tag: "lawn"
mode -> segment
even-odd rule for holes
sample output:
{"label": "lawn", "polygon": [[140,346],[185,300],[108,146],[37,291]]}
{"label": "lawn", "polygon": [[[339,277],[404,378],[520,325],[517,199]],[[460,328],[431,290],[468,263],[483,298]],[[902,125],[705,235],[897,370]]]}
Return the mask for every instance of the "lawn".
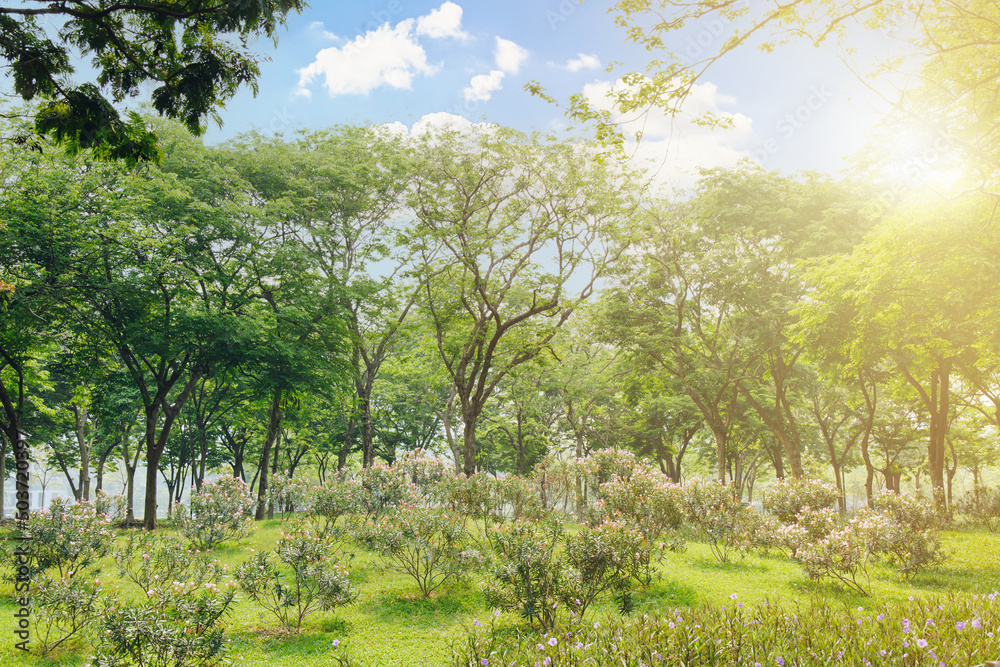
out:
{"label": "lawn", "polygon": [[[309,616],[300,635],[282,635],[274,618],[242,596],[232,609],[226,628],[231,638],[230,660],[235,664],[259,667],[345,664],[383,666],[448,665],[452,642],[462,642],[475,620],[484,622],[493,615],[484,606],[476,575],[425,600],[412,580],[392,570],[376,555],[361,548],[349,548],[343,558],[361,595],[352,605]],[[636,613],[667,608],[683,608],[701,604],[724,604],[734,594],[747,604],[769,599],[806,602],[817,595],[852,608],[889,604],[918,596],[944,595],[948,592],[987,593],[1000,588],[1000,536],[980,531],[942,532],[941,539],[950,556],[945,564],[917,575],[913,581],[907,582],[889,568],[878,567],[871,572],[873,596],[865,597],[841,590],[831,583],[809,581],[796,564],[782,555],[732,554],[729,563],[717,563],[706,544],[691,541],[683,552],[667,552],[658,568],[655,582],[635,598]],[[4,583],[0,588],[4,602],[0,603],[4,641],[0,642],[0,665],[85,665],[89,653],[86,646],[76,645],[44,659],[14,650],[12,584]],[[283,528],[278,520],[261,523],[254,535],[236,544],[226,544],[213,551],[218,559],[232,568],[247,558],[250,549],[271,549]],[[606,601],[589,612],[595,619],[615,612],[613,602]],[[102,562],[101,579],[107,583],[115,579],[115,568],[108,558]],[[499,621],[501,625],[516,626],[519,620],[507,613]]]}

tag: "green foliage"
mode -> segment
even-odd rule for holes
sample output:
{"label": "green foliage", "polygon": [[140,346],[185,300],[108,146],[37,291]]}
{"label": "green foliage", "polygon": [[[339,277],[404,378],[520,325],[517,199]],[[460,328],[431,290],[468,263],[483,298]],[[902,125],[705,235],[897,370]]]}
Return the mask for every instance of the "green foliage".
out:
{"label": "green foliage", "polygon": [[92,580],[84,576],[54,578],[46,573],[40,573],[31,583],[32,622],[33,630],[32,638],[38,640],[37,649],[41,655],[47,655],[64,643],[74,639],[81,641],[100,619],[100,603],[102,591],[99,579]]}
{"label": "green foliage", "polygon": [[251,598],[275,616],[287,632],[300,632],[304,618],[318,609],[330,609],[352,602],[359,594],[351,586],[348,571],[332,558],[328,544],[306,529],[301,528],[284,534],[274,547],[278,560],[291,570],[290,580],[280,571],[267,552],[254,552],[251,558],[237,568],[235,576],[241,587]]}
{"label": "green foliage", "polygon": [[887,554],[890,560],[908,580],[924,568],[939,564],[945,560],[946,555],[941,548],[938,533],[943,522],[941,515],[932,504],[923,499],[908,495],[885,491],[874,498],[875,510],[885,518],[889,527],[882,536],[878,549]]}
{"label": "green foliage", "polygon": [[[248,39],[257,36],[274,37],[290,11],[301,11],[305,5],[299,0],[265,0],[225,5],[219,8],[190,0],[179,2],[160,0],[127,6],[107,0],[88,0],[69,7],[53,4],[23,14],[16,8],[6,8],[0,20],[0,57],[10,65],[15,93],[27,101],[42,100],[32,112],[36,133],[50,136],[73,152],[91,148],[99,158],[135,162],[160,159],[159,138],[135,112],[128,112],[124,119],[111,104],[139,96],[142,84],[153,83],[152,107],[165,117],[181,121],[193,133],[202,134],[206,115],[220,122],[217,110],[245,84],[256,94],[259,69],[256,57],[248,50]],[[90,64],[97,70],[95,80],[71,86],[67,78],[74,73],[73,56],[91,57]],[[56,38],[45,26],[49,21],[62,22]],[[238,47],[221,35],[232,33],[243,43]],[[100,89],[110,91],[110,100]]]}
{"label": "green foliage", "polygon": [[722,484],[697,480],[692,480],[684,486],[684,499],[687,521],[701,531],[711,547],[713,555],[721,562],[727,562],[730,550],[734,548],[745,548],[751,544],[760,524],[760,517],[752,506],[747,505],[734,495],[733,489]]}
{"label": "green foliage", "polygon": [[464,645],[453,646],[452,666],[457,667],[510,667],[535,664],[580,667],[587,665],[655,665],[664,667],[787,665],[802,667],[825,667],[829,665],[899,665],[905,667],[931,667],[979,664],[1000,654],[1000,594],[954,596],[943,598],[919,598],[903,604],[851,609],[817,598],[808,603],[795,605],[773,601],[746,607],[734,593],[725,605],[660,611],[638,617],[609,617],[591,625],[569,619],[558,623],[541,636],[531,633],[504,636],[494,624],[483,630],[471,629]]}
{"label": "green foliage", "polygon": [[783,524],[793,524],[798,522],[797,518],[805,509],[818,510],[830,508],[836,504],[839,494],[836,488],[818,480],[786,478],[776,480],[771,489],[764,497],[763,502],[764,510],[771,513]]}
{"label": "green foliage", "polygon": [[338,477],[324,485],[311,490],[306,508],[306,516],[311,523],[313,531],[319,538],[335,542],[349,533],[341,526],[336,526],[339,520],[358,511],[363,490],[361,482],[355,479]]}
{"label": "green foliage", "polygon": [[361,488],[358,509],[369,519],[376,519],[397,508],[417,502],[417,487],[408,479],[405,471],[397,466],[390,466],[382,462],[376,462],[371,467],[362,469],[357,475]]}
{"label": "green foliage", "polygon": [[965,516],[968,521],[974,525],[981,526],[994,533],[1000,531],[1000,488],[976,487],[960,498],[956,504],[956,512]]}
{"label": "green foliage", "polygon": [[180,532],[189,540],[196,549],[208,549],[225,540],[248,536],[255,529],[253,518],[257,502],[245,482],[237,478],[229,476],[222,476],[216,480],[205,484],[200,492],[192,494],[189,508],[180,503],[174,511]]}
{"label": "green foliage", "polygon": [[355,525],[354,538],[386,559],[399,571],[413,577],[425,599],[448,581],[461,580],[482,563],[483,555],[471,547],[469,536],[461,518],[448,511],[410,507],[399,507],[394,511],[377,519]]}
{"label": "green foliage", "polygon": [[111,519],[105,515],[96,513],[94,504],[82,501],[76,503],[61,497],[52,500],[48,508],[32,514],[25,527],[25,534],[31,538],[32,554],[38,572],[55,567],[61,578],[69,578],[86,573],[97,565],[100,559],[109,552],[114,533]]}
{"label": "green foliage", "polygon": [[572,577],[565,562],[558,555],[557,551],[564,535],[564,527],[560,521],[536,522],[519,520],[501,528],[494,537],[495,558],[491,571],[491,577],[482,587],[487,607],[491,609],[513,611],[532,622],[538,622],[543,630],[553,627],[559,602],[564,602],[566,589]]}

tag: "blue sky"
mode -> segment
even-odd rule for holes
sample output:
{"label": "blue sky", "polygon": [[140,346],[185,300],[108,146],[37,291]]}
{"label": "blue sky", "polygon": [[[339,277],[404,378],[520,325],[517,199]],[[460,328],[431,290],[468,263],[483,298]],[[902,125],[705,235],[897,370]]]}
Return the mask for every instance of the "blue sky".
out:
{"label": "blue sky", "polygon": [[[523,130],[562,130],[566,124],[562,109],[527,94],[522,87],[531,80],[540,81],[557,100],[582,92],[599,104],[623,71],[643,69],[652,56],[643,49],[629,44],[608,13],[609,0],[510,0],[486,2],[479,0],[365,0],[350,3],[313,0],[311,8],[289,18],[287,29],[279,32],[277,48],[264,38],[251,46],[263,59],[257,97],[244,89],[222,109],[223,128],[209,127],[207,141],[221,142],[253,127],[265,133],[290,132],[299,127],[320,128],[343,123],[399,124],[410,129],[417,123],[493,122]],[[784,172],[812,169],[834,173],[848,165],[844,159],[860,149],[876,116],[860,82],[828,51],[799,43],[766,55],[747,48],[715,65],[690,101],[691,112],[711,111],[732,116],[733,129],[718,132],[661,116],[644,119],[645,137],[636,158],[653,164],[665,182],[686,185],[696,167],[729,166],[746,156]],[[688,26],[671,46],[685,57],[696,59],[718,48],[720,23],[707,21]],[[866,36],[875,50],[884,50],[878,36]],[[604,70],[611,60],[623,63],[612,73]]]}

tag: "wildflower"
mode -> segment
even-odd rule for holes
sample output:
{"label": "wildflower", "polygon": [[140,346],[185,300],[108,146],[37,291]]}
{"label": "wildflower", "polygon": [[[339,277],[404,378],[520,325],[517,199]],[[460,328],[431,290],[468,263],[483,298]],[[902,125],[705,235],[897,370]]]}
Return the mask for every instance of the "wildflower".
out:
{"label": "wildflower", "polygon": [[598,623],[600,622],[595,622],[593,627],[595,628],[593,629],[598,629],[600,624]]}
{"label": "wildflower", "polygon": [[920,638],[916,640],[916,643],[919,648],[925,648],[928,644],[928,642],[924,639]]}
{"label": "wildflower", "polygon": [[582,642],[578,642],[575,646],[574,648],[575,648],[578,650],[582,649],[584,645],[583,646]]}
{"label": "wildflower", "polygon": [[480,664],[484,667],[486,667],[489,663],[488,659],[487,658],[483,658],[480,660]]}
{"label": "wildflower", "polygon": [[956,630],[961,631],[965,629],[966,624],[963,622],[956,622],[955,626]]}
{"label": "wildflower", "polygon": [[340,644],[339,640],[336,639],[332,641],[332,646],[336,647]]}

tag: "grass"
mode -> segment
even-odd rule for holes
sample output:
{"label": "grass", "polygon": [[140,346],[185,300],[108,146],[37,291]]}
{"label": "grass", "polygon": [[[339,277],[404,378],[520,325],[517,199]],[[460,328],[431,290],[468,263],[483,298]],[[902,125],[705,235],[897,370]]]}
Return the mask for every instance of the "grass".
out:
{"label": "grass", "polygon": [[[429,599],[423,599],[414,581],[386,566],[378,556],[359,548],[350,548],[345,560],[362,595],[351,605],[308,617],[300,636],[281,635],[276,620],[247,599],[239,599],[228,618],[227,631],[231,639],[230,658],[234,664],[252,667],[290,667],[302,665],[339,665],[338,658],[349,656],[353,664],[392,667],[449,664],[451,642],[462,642],[474,620],[486,621],[492,614],[484,607],[476,574],[468,581],[454,584]],[[692,541],[683,552],[666,554],[650,587],[634,596],[637,613],[670,607],[688,607],[700,604],[724,605],[734,592],[744,603],[778,599],[794,601],[820,596],[852,608],[903,601],[912,596],[944,595],[947,591],[986,593],[1000,588],[1000,536],[982,531],[942,532],[941,541],[951,555],[944,565],[922,573],[908,583],[888,567],[872,569],[872,598],[844,591],[832,583],[809,581],[795,563],[783,556],[732,553],[730,563],[716,563],[707,545]],[[89,651],[84,646],[71,647],[45,659],[14,650],[12,584],[5,583],[0,586],[0,664],[39,667],[87,664]],[[279,536],[282,524],[277,520],[263,522],[253,536],[237,544],[222,545],[212,553],[232,569],[246,558],[250,549],[272,549]],[[114,578],[114,565],[105,559],[101,579],[106,582]],[[613,604],[607,601],[593,610],[595,617],[612,612]],[[520,621],[507,613],[499,623],[513,629]]]}

